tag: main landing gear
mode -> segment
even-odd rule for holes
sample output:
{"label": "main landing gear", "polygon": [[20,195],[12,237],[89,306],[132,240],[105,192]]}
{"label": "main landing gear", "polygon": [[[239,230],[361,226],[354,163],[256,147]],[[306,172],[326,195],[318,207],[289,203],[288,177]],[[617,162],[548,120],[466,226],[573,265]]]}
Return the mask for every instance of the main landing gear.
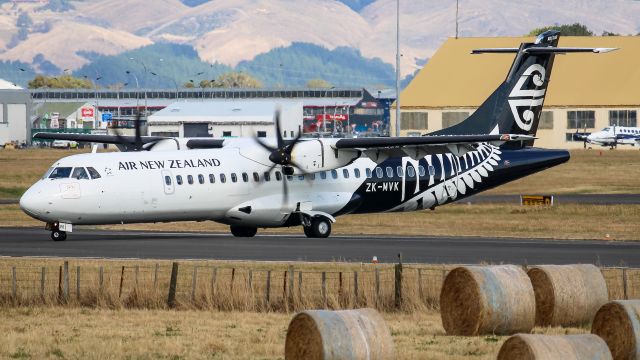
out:
{"label": "main landing gear", "polygon": [[331,233],[331,221],[324,217],[318,216],[313,218],[312,218],[307,221],[303,222],[303,227],[305,235],[310,238],[327,238]]}
{"label": "main landing gear", "polygon": [[257,234],[257,229],[258,228],[254,227],[232,226],[234,225],[230,226],[230,228],[231,233],[236,237],[253,237]]}

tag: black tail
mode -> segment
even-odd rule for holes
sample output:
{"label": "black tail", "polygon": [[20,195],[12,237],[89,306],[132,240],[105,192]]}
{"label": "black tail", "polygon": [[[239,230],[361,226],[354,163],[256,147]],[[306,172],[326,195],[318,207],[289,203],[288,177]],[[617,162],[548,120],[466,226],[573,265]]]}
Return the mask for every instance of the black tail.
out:
{"label": "black tail", "polygon": [[559,52],[557,46],[560,32],[556,31],[547,31],[537,37],[535,43],[522,43],[519,48],[481,49],[472,51],[475,53],[517,53],[506,79],[472,115],[464,121],[454,126],[433,133],[433,135],[510,134],[517,134],[536,135],[539,120],[554,60],[555,54]]}

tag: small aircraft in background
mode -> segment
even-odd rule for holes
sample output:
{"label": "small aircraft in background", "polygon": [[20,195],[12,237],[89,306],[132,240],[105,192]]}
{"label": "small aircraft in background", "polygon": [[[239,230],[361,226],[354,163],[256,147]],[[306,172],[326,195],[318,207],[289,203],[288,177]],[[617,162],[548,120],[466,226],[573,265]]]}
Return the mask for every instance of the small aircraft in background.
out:
{"label": "small aircraft in background", "polygon": [[640,146],[640,128],[636,127],[608,126],[600,131],[588,134],[583,132],[582,134],[576,133],[574,136],[575,139],[584,141],[585,147],[587,143],[602,146],[607,146],[614,148],[620,145]]}

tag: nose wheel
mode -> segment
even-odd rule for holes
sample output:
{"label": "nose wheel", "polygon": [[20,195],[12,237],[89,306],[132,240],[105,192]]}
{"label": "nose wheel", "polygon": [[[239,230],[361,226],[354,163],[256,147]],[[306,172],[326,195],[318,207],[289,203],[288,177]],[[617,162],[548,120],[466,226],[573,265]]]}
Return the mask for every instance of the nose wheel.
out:
{"label": "nose wheel", "polygon": [[51,236],[52,240],[57,241],[62,241],[66,240],[67,235],[65,231],[54,230],[53,232],[52,230]]}
{"label": "nose wheel", "polygon": [[307,237],[312,238],[327,238],[331,233],[331,222],[328,218],[318,216],[311,219],[310,223],[306,226],[303,226],[304,232]]}

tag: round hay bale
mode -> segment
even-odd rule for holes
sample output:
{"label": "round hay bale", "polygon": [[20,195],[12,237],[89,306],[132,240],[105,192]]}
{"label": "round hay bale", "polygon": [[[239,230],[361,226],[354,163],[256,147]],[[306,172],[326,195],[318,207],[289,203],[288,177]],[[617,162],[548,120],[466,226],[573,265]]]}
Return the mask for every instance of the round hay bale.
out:
{"label": "round hay bale", "polygon": [[610,302],[602,306],[595,315],[592,326],[592,333],[597,335],[604,339],[608,346],[615,360],[636,360],[640,359],[640,300],[620,300]]}
{"label": "round hay bale", "polygon": [[579,326],[589,324],[600,307],[608,301],[608,292],[605,280],[599,268],[593,265],[545,265],[532,267],[528,272],[535,293],[536,307],[536,326]]}
{"label": "round hay bale", "polygon": [[556,360],[560,359],[567,360],[611,360],[612,356],[605,342],[598,336],[589,334],[583,335],[574,335],[562,336],[519,334],[508,338],[500,349],[497,360]]}
{"label": "round hay bale", "polygon": [[535,299],[531,282],[522,268],[514,265],[502,265],[498,266],[471,266],[459,267],[451,271],[445,279],[440,296],[440,303],[442,322],[445,330],[449,335],[471,336],[485,334],[492,334],[505,335],[520,332],[529,332],[534,327],[535,313]]}
{"label": "round hay bale", "polygon": [[377,360],[396,359],[395,349],[391,334],[382,316],[375,309],[357,309],[337,311],[315,310],[304,311],[295,315],[289,325],[286,337],[285,348],[285,359],[292,360],[298,359],[315,360],[360,359]]}

